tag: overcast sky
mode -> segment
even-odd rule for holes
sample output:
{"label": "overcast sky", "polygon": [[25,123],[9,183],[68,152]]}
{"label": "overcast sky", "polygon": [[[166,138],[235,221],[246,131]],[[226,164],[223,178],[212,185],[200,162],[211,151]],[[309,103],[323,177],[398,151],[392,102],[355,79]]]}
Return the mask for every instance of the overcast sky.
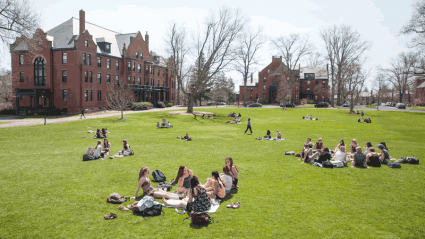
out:
{"label": "overcast sky", "polygon": [[[251,18],[251,23],[254,27],[262,26],[268,39],[292,33],[298,33],[309,36],[319,51],[323,51],[323,43],[318,34],[320,30],[332,25],[341,23],[353,26],[361,35],[364,39],[372,42],[372,48],[367,54],[369,59],[368,66],[386,65],[388,61],[399,52],[407,50],[406,44],[410,38],[399,34],[400,29],[411,17],[413,0],[357,0],[353,1],[339,0],[305,0],[289,1],[277,0],[273,1],[221,0],[208,1],[190,0],[171,1],[167,0],[153,1],[128,0],[124,1],[43,0],[35,0],[35,4],[42,15],[42,29],[46,31],[64,22],[72,17],[79,18],[79,10],[83,9],[86,13],[86,21],[122,33],[130,33],[140,31],[144,37],[145,31],[149,32],[151,50],[161,53],[165,52],[163,38],[165,34],[167,23],[173,20],[184,23],[187,28],[194,29],[202,23],[209,10],[225,5],[232,8],[238,8],[245,14]],[[277,55],[267,43],[260,52],[261,61],[256,69],[261,69],[270,63],[272,55]],[[229,72],[228,75],[232,77],[238,84],[242,84],[241,76],[234,72]],[[10,59],[3,58],[0,63],[2,67],[10,68]]]}

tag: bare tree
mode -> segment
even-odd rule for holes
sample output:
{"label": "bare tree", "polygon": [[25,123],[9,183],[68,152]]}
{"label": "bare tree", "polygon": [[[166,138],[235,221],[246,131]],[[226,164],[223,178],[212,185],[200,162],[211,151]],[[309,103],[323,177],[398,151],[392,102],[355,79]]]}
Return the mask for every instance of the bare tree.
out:
{"label": "bare tree", "polygon": [[[295,70],[296,66],[300,63],[300,61],[311,53],[313,49],[313,46],[308,38],[309,37],[302,37],[298,34],[291,34],[288,36],[281,36],[277,38],[272,40],[272,47],[279,52],[283,59],[284,65],[278,69],[278,72],[281,72],[282,75],[288,72],[288,82],[289,92],[292,92],[292,86],[296,79],[292,71]],[[286,91],[286,90],[281,87],[284,87],[285,83],[281,82],[279,85],[278,91]],[[285,69],[280,69],[283,67]],[[292,97],[292,94],[289,95]]]}
{"label": "bare tree", "polygon": [[417,47],[421,48],[425,47],[425,0],[419,0],[412,4],[413,10],[412,15],[410,20],[401,28],[400,33],[406,35],[415,34],[415,35],[412,39],[409,45],[409,47]]}
{"label": "bare tree", "polygon": [[353,111],[354,107],[355,104],[358,103],[360,93],[361,93],[364,85],[366,81],[370,76],[372,69],[367,69],[363,66],[359,64],[353,64],[349,71],[348,76],[346,80],[346,87],[348,94],[350,97],[350,111]]}
{"label": "bare tree", "polygon": [[379,71],[375,77],[373,83],[373,88],[376,90],[377,94],[377,99],[378,103],[377,110],[379,110],[379,108],[381,101],[382,96],[388,92],[388,88],[386,84],[387,80],[385,75],[386,74],[381,71]]}
{"label": "bare tree", "polygon": [[30,38],[35,31],[40,25],[40,16],[28,0],[0,0],[0,38],[3,43],[6,43],[14,39],[15,37],[19,37],[23,35]]}
{"label": "bare tree", "polygon": [[382,72],[386,74],[388,80],[394,87],[398,91],[399,95],[399,102],[402,102],[404,94],[407,92],[414,79],[415,68],[419,61],[419,57],[417,53],[413,52],[407,52],[409,53],[401,52],[396,58],[392,59],[390,64],[388,68],[381,68]]}
{"label": "bare tree", "polygon": [[174,22],[169,25],[168,33],[164,40],[166,44],[166,51],[171,57],[169,61],[169,66],[176,77],[177,83],[177,104],[180,104],[182,91],[184,82],[190,74],[191,68],[187,63],[188,54],[190,53],[190,44],[187,39],[187,35],[186,30],[184,26]]}
{"label": "bare tree", "polygon": [[326,57],[329,64],[329,73],[332,81],[331,92],[331,103],[334,107],[334,101],[335,89],[337,92],[337,104],[341,104],[341,95],[344,85],[343,79],[351,69],[352,65],[359,61],[361,61],[365,51],[369,50],[371,46],[370,42],[362,40],[361,35],[350,26],[346,25],[335,25],[323,30],[319,33],[325,44],[327,55]]}
{"label": "bare tree", "polygon": [[216,75],[216,76],[210,92],[207,93],[208,97],[218,102],[228,102],[230,105],[230,101],[234,101],[235,95],[234,89],[235,85],[235,84],[232,78],[227,78],[223,71],[220,73]]}
{"label": "bare tree", "polygon": [[263,29],[259,28],[256,30],[251,29],[250,27],[246,27],[242,33],[238,38],[238,44],[236,50],[236,59],[234,64],[235,70],[242,74],[244,87],[244,106],[246,106],[247,89],[246,84],[247,86],[247,81],[252,67],[258,64],[258,59],[256,53],[265,42],[263,34]]}
{"label": "bare tree", "polygon": [[322,67],[327,63],[325,57],[318,52],[313,52],[315,53],[310,54],[308,58],[307,59],[306,64],[307,62],[307,67],[313,68]]}
{"label": "bare tree", "polygon": [[132,89],[128,84],[124,84],[124,82],[120,80],[117,84],[110,84],[108,87],[107,95],[106,104],[109,109],[112,109],[121,111],[121,121],[123,118],[123,111],[133,103],[135,102],[135,97],[134,93]]}

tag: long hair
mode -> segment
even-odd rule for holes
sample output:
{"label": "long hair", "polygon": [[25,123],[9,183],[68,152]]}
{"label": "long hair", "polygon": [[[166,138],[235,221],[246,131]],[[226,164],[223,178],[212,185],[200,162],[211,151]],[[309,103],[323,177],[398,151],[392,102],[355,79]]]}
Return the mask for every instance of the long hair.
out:
{"label": "long hair", "polygon": [[185,166],[183,165],[182,164],[179,168],[178,173],[176,177],[172,183],[173,184],[177,184],[178,180],[179,182],[180,177],[182,177],[184,173]]}
{"label": "long hair", "polygon": [[[225,158],[228,159],[229,159],[230,163],[230,171],[231,169],[234,165],[233,163],[233,159],[230,157]],[[238,172],[238,170],[235,164],[236,171],[237,170]]]}
{"label": "long hair", "polygon": [[366,146],[369,148],[372,147],[372,146],[371,142],[366,142]]}
{"label": "long hair", "polygon": [[388,149],[385,142],[381,142],[380,144],[384,145],[384,149]]}
{"label": "long hair", "polygon": [[98,142],[96,146],[95,145],[95,149],[97,149],[97,147],[101,145],[101,140],[98,140]]}
{"label": "long hair", "polygon": [[105,135],[106,135],[106,129],[104,128],[102,128],[102,134]]}
{"label": "long hair", "polygon": [[218,172],[214,170],[213,172],[212,170],[212,176],[219,182],[221,182],[221,184],[219,183],[220,188],[222,188],[222,186],[223,182],[221,180],[219,176],[219,173]]}
{"label": "long hair", "polygon": [[[343,146],[345,146],[344,140],[342,138],[340,141],[340,145]],[[342,141],[342,145],[341,143]]]}
{"label": "long hair", "polygon": [[145,173],[148,169],[148,167],[142,167],[139,173],[139,177],[138,180],[140,180],[140,179]]}
{"label": "long hair", "polygon": [[230,175],[230,171],[228,167],[226,166],[224,166],[223,169],[223,173],[226,175]]}
{"label": "long hair", "polygon": [[128,149],[127,146],[128,143],[127,140],[124,139],[123,142],[123,147],[124,149]]}
{"label": "long hair", "polygon": [[109,143],[108,138],[107,140],[105,137],[104,142],[103,144],[104,148],[109,146]]}
{"label": "long hair", "polygon": [[267,135],[271,134],[270,130],[267,130]]}
{"label": "long hair", "polygon": [[372,146],[371,148],[369,148],[370,153],[371,152],[375,152],[375,150]]}
{"label": "long hair", "polygon": [[191,187],[192,198],[194,195],[194,188],[199,185],[199,181],[197,177],[195,176],[193,176],[190,181],[190,189]]}

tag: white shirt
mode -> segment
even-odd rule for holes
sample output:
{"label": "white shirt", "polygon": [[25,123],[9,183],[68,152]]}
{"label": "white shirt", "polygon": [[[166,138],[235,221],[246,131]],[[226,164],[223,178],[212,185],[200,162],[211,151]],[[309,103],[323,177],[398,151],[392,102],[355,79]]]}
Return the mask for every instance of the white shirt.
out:
{"label": "white shirt", "polygon": [[99,146],[97,146],[96,150],[95,148],[94,156],[95,158],[99,158],[100,157],[101,149],[102,148],[100,144]]}
{"label": "white shirt", "polygon": [[335,161],[339,161],[344,162],[346,157],[346,153],[341,151],[337,151],[335,154]]}

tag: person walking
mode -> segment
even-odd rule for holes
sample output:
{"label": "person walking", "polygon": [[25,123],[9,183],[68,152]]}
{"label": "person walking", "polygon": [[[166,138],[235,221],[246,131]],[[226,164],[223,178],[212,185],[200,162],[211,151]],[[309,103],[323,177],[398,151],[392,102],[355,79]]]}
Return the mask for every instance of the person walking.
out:
{"label": "person walking", "polygon": [[361,115],[363,119],[364,114],[363,110],[361,110]]}
{"label": "person walking", "polygon": [[83,116],[85,119],[85,109],[82,109],[80,118],[81,120]]}
{"label": "person walking", "polygon": [[249,117],[248,119],[247,128],[245,132],[244,133],[245,135],[248,130],[249,129],[251,133],[252,134],[253,134],[251,126],[251,122]]}

